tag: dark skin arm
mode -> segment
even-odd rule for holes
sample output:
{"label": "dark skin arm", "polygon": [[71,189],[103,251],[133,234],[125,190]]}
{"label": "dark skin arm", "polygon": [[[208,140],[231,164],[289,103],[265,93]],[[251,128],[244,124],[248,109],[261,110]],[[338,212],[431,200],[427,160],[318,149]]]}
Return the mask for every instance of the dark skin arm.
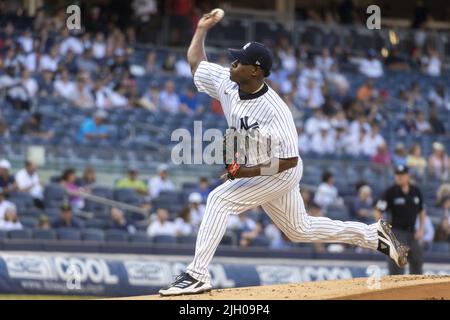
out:
{"label": "dark skin arm", "polygon": [[[291,158],[286,158],[272,159],[269,163],[256,165],[257,166],[247,167],[241,166],[237,172],[235,178],[249,178],[263,175],[265,176],[269,175],[273,175],[287,170],[297,166],[298,162],[298,157]],[[276,166],[278,161],[278,169]]]}

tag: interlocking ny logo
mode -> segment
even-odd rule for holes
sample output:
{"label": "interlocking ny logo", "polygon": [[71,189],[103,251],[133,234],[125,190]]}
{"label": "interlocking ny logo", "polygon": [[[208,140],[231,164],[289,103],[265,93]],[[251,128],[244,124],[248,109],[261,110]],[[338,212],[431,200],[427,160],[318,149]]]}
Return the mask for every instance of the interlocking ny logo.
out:
{"label": "interlocking ny logo", "polygon": [[240,118],[240,129],[244,129],[248,131],[250,129],[255,128],[253,129],[259,128],[259,126],[258,122],[255,122],[249,126],[248,123],[248,116],[243,117],[245,118]]}

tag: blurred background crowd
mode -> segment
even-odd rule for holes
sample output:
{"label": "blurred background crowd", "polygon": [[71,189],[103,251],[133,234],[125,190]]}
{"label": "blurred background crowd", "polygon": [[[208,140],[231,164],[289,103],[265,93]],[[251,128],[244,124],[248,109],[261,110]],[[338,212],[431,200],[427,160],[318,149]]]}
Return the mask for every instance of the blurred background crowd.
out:
{"label": "blurred background crowd", "polygon": [[[0,231],[23,230],[16,237],[46,237],[63,239],[147,241],[166,243],[194,241],[209,191],[219,183],[216,172],[199,169],[191,181],[177,182],[176,173],[172,177],[170,158],[170,133],[177,128],[191,129],[193,121],[201,120],[204,127],[225,129],[220,103],[196,92],[185,56],[186,47],[199,17],[218,4],[205,1],[174,1],[134,0],[129,3],[122,1],[79,2],[82,12],[82,30],[67,30],[65,8],[46,3],[29,16],[11,1],[0,2],[0,89],[1,93],[0,120],[1,157],[0,166]],[[445,20],[449,13],[447,8],[437,14],[418,0],[403,31],[393,28],[384,34],[359,32],[367,16],[356,3],[345,0],[318,7],[299,0],[294,11],[294,18],[304,29],[293,32],[281,23],[253,21],[246,28],[245,19],[237,16],[224,21],[217,31],[208,38],[214,45],[209,55],[211,60],[226,67],[231,63],[224,47],[242,46],[250,36],[270,47],[275,59],[274,69],[267,81],[282,97],[292,110],[298,130],[300,155],[304,158],[305,172],[301,187],[308,214],[373,223],[373,205],[384,188],[392,182],[392,165],[407,165],[416,184],[423,187],[428,216],[423,246],[433,251],[433,244],[450,242],[450,78],[449,65],[450,49],[441,39],[441,32],[448,36],[449,29],[436,31],[432,28],[436,18]],[[231,218],[223,244],[283,248],[305,245],[291,244],[258,207],[247,213]],[[40,168],[22,152],[29,145],[43,145],[49,156],[66,164],[56,175],[56,168],[45,180],[40,177]],[[124,176],[106,182],[96,176],[106,163],[113,163]],[[400,14],[387,4],[382,4],[382,11],[388,18]],[[315,250],[341,250],[345,247],[314,245]],[[78,229],[75,233],[57,233],[62,229]],[[343,38],[332,30],[341,30],[348,36]],[[144,163],[155,163],[153,170],[148,170]],[[271,4],[263,1],[262,8]]]}

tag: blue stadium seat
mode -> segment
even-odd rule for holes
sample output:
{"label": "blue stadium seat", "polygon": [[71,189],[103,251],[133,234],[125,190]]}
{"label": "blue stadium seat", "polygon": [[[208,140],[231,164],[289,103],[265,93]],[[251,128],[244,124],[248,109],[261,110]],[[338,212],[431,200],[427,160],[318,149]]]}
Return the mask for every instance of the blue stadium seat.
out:
{"label": "blue stadium seat", "polygon": [[34,239],[45,240],[56,240],[57,238],[56,232],[53,230],[35,229],[37,230],[33,230],[33,237]]}
{"label": "blue stadium seat", "polygon": [[45,187],[44,192],[44,203],[46,208],[59,208],[64,201],[67,200],[66,192],[65,191],[60,185],[51,183]]}
{"label": "blue stadium seat", "polygon": [[251,246],[260,247],[268,247],[270,245],[270,241],[267,237],[263,236],[259,236],[255,238],[251,241]]}
{"label": "blue stadium seat", "polygon": [[57,229],[57,236],[59,240],[65,240],[76,241],[80,241],[81,239],[81,233],[79,230],[67,228]]}
{"label": "blue stadium seat", "polygon": [[127,203],[130,204],[137,204],[140,202],[140,198],[136,191],[132,189],[114,189],[113,193],[114,197],[114,200]]}
{"label": "blue stadium seat", "polygon": [[129,237],[129,241],[132,243],[134,243],[147,244],[152,243],[152,239],[150,238],[146,232],[136,232],[135,234],[131,234]]}
{"label": "blue stadium seat", "polygon": [[20,221],[25,228],[27,228],[32,229],[37,228],[38,224],[38,218],[36,217],[26,216],[22,216],[20,219]]}
{"label": "blue stadium seat", "polygon": [[165,235],[157,235],[152,238],[153,242],[153,243],[158,244],[175,244],[177,241],[176,237]]}
{"label": "blue stadium seat", "polygon": [[434,242],[433,244],[432,242],[431,250],[432,252],[441,253],[449,253],[450,251],[450,244],[447,242]]}
{"label": "blue stadium seat", "polygon": [[185,236],[179,236],[177,239],[180,244],[195,244],[196,242],[197,236],[195,235],[189,235]]}
{"label": "blue stadium seat", "polygon": [[129,236],[127,232],[119,230],[107,230],[105,233],[105,240],[108,242],[127,242]]}
{"label": "blue stadium seat", "polygon": [[6,239],[7,237],[7,232],[3,230],[0,230],[0,240]]}
{"label": "blue stadium seat", "polygon": [[8,238],[11,239],[30,239],[32,238],[32,234],[30,230],[26,229],[22,229],[24,230],[14,230],[8,231]]}
{"label": "blue stadium seat", "polygon": [[87,228],[89,229],[83,229],[81,232],[81,236],[82,240],[89,241],[104,241],[105,237],[103,230],[91,228]]}

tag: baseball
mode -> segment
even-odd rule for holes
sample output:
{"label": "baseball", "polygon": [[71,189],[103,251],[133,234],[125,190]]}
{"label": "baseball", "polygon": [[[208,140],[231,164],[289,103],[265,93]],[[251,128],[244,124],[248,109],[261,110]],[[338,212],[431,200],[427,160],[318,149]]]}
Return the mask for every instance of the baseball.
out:
{"label": "baseball", "polygon": [[223,9],[217,8],[215,9],[214,9],[209,13],[218,21],[219,21],[224,17],[225,13]]}

